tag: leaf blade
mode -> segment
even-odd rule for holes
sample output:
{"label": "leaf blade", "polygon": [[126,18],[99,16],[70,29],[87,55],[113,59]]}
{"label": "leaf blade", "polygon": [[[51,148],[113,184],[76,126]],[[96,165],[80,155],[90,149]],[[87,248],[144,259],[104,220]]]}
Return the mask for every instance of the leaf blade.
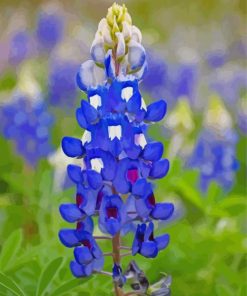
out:
{"label": "leaf blade", "polygon": [[11,261],[18,252],[21,246],[22,240],[22,233],[21,229],[18,229],[15,231],[8,237],[3,246],[2,249],[0,256],[0,269],[3,270],[7,269],[8,265],[12,262]]}
{"label": "leaf blade", "polygon": [[36,291],[36,296],[40,296],[43,295],[43,294],[48,287],[55,275],[58,271],[63,261],[63,258],[61,257],[57,257],[48,263],[43,270],[40,275]]}
{"label": "leaf blade", "polygon": [[4,274],[0,272],[0,286],[4,287],[5,288],[9,291],[13,293],[18,296],[25,296],[25,295],[21,288],[11,279]]}
{"label": "leaf blade", "polygon": [[[84,282],[82,283],[81,279],[72,279],[63,284],[52,292],[51,292],[50,296],[58,296],[62,295],[67,292],[68,292],[77,287],[80,285],[82,285]],[[85,282],[89,280],[92,278],[87,278],[85,281]]]}

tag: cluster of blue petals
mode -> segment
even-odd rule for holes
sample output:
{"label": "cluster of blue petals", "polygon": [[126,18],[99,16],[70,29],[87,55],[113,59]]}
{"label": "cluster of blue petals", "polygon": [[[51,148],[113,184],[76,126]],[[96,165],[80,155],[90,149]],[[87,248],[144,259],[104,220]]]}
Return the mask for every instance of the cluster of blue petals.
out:
{"label": "cluster of blue petals", "polygon": [[6,138],[14,141],[18,154],[22,155],[24,158],[30,165],[35,166],[40,159],[46,157],[52,150],[50,135],[50,131],[53,121],[53,117],[47,110],[45,103],[40,100],[34,101],[30,101],[30,99],[24,96],[20,96],[9,103],[2,106],[0,110],[1,126],[1,131]]}
{"label": "cluster of blue petals", "polygon": [[210,183],[214,180],[216,182],[226,190],[229,190],[232,186],[234,182],[235,177],[235,173],[239,166],[238,162],[236,158],[236,144],[238,138],[236,134],[233,130],[229,130],[225,133],[224,137],[218,135],[214,132],[210,130],[204,130],[200,135],[191,158],[189,162],[191,167],[199,169],[200,173],[200,187],[203,192],[206,192]]}
{"label": "cluster of blue petals", "polygon": [[[143,68],[144,64],[143,60],[135,63],[139,65],[141,75],[120,75],[115,77],[111,68],[111,54],[105,60],[105,72],[106,78],[100,85],[94,85],[93,72],[93,61],[86,61],[81,67],[77,77],[77,83],[80,89],[86,92],[87,99],[81,101],[81,105],[76,111],[76,119],[81,128],[85,130],[81,139],[70,137],[64,137],[62,141],[62,148],[67,157],[76,158],[79,164],[70,164],[67,169],[69,177],[76,186],[75,200],[71,203],[60,205],[60,213],[64,220],[71,223],[76,223],[76,229],[64,229],[60,231],[59,236],[62,243],[67,247],[74,248],[74,259],[70,266],[73,274],[77,277],[87,276],[103,268],[104,260],[103,254],[94,238],[92,216],[97,216],[99,229],[104,233],[111,237],[119,233],[123,235],[129,231],[135,229],[135,234],[132,247],[132,254],[136,255],[138,253],[149,258],[156,257],[159,251],[168,246],[169,238],[168,234],[155,237],[153,220],[166,220],[170,218],[174,210],[173,203],[159,203],[155,200],[152,181],[165,177],[169,169],[169,159],[162,158],[163,152],[163,143],[149,140],[146,135],[148,125],[162,120],[166,113],[167,105],[163,99],[146,106],[139,90],[139,80],[144,72]],[[118,281],[120,286],[124,283],[121,267],[115,264],[113,268],[113,278]]]}

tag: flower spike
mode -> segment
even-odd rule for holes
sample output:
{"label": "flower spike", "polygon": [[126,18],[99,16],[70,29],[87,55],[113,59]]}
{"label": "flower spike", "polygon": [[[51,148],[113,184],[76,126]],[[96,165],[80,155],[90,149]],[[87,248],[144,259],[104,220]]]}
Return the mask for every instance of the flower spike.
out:
{"label": "flower spike", "polygon": [[[104,256],[111,256],[113,260],[112,276],[116,295],[123,295],[122,291],[127,279],[122,272],[121,258],[131,255],[140,254],[148,258],[156,257],[160,251],[166,248],[169,242],[169,235],[154,236],[155,226],[152,221],[167,220],[172,216],[174,209],[173,204],[168,202],[156,202],[152,180],[162,178],[169,172],[169,160],[162,157],[164,150],[162,143],[150,140],[147,135],[148,125],[162,120],[166,113],[167,106],[165,100],[160,100],[147,106],[140,92],[139,84],[147,68],[145,48],[141,45],[142,37],[140,30],[134,25],[125,5],[114,4],[109,9],[106,17],[100,21],[91,49],[92,60],[88,60],[81,65],[76,78],[78,87],[87,94],[87,100],[82,100],[81,105],[76,111],[76,117],[79,125],[84,130],[81,138],[77,139],[69,136],[63,138],[62,143],[63,152],[69,157],[76,158],[80,163],[68,165],[68,174],[70,178],[76,185],[76,195],[74,201],[60,205],[60,212],[63,219],[70,223],[76,223],[75,229],[64,229],[60,231],[59,238],[66,247],[74,248],[74,260],[70,265],[72,273],[75,277],[82,277],[89,276],[93,273],[109,274],[108,270],[103,272]],[[99,240],[104,238],[112,241],[112,250],[103,253],[95,239]],[[121,246],[121,235],[125,235],[131,231],[135,233],[132,246]],[[103,234],[94,236],[94,222]],[[98,70],[102,72],[101,80],[96,76]],[[136,227],[136,221],[141,222]],[[123,250],[133,251],[130,253]]]}

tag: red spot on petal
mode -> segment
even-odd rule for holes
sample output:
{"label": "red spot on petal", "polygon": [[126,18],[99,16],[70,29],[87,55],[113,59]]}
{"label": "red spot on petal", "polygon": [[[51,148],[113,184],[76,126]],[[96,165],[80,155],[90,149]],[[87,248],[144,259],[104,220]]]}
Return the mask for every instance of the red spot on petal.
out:
{"label": "red spot on petal", "polygon": [[153,231],[149,237],[150,242],[151,241],[154,241],[154,238]]}
{"label": "red spot on petal", "polygon": [[118,216],[118,209],[115,207],[110,207],[106,208],[107,219],[108,218],[117,218]]}
{"label": "red spot on petal", "polygon": [[83,230],[84,226],[83,228],[84,224],[82,222],[78,222],[76,228],[78,230]]}
{"label": "red spot on petal", "polygon": [[135,168],[133,169],[129,169],[127,172],[127,177],[128,181],[130,181],[132,185],[136,182],[139,176],[138,171],[139,170]]}
{"label": "red spot on petal", "polygon": [[82,240],[81,243],[85,246],[89,248],[87,249],[91,249],[92,247],[91,242],[88,240]]}
{"label": "red spot on petal", "polygon": [[83,203],[84,199],[85,198],[81,195],[83,194],[77,193],[76,198],[76,203],[78,207]]}
{"label": "red spot on petal", "polygon": [[149,205],[154,206],[155,206],[156,203],[155,198],[153,193],[152,193],[148,196],[147,200],[149,204]]}

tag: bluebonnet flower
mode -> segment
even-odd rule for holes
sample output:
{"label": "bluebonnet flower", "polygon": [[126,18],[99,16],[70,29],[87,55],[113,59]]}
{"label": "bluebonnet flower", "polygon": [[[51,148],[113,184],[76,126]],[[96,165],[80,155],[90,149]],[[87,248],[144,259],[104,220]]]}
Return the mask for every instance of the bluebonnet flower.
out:
{"label": "bluebonnet flower", "polygon": [[143,80],[143,89],[149,93],[153,96],[165,96],[170,106],[172,106],[179,98],[184,97],[188,98],[191,101],[193,101],[195,95],[197,83],[198,72],[198,68],[197,64],[193,63],[186,63],[174,64],[166,62],[165,60],[155,54],[151,51],[149,51],[147,57],[148,65],[149,65],[147,73]]}
{"label": "bluebonnet flower", "polygon": [[215,92],[222,98],[223,98],[225,102],[231,106],[237,105],[236,104],[236,103],[241,97],[243,95],[247,88],[247,80],[246,78],[247,74],[246,69],[243,69],[238,67],[234,67],[234,66],[230,64],[223,67],[221,68],[216,72],[212,75],[210,83],[210,88]]}
{"label": "bluebonnet flower", "polygon": [[211,102],[209,109],[206,115],[205,124],[205,128],[200,134],[189,162],[190,166],[200,169],[200,188],[204,193],[208,188],[210,182],[215,181],[226,190],[229,190],[232,186],[234,181],[235,173],[238,168],[238,162],[236,158],[236,145],[238,138],[236,133],[232,128],[231,118],[221,102],[218,98],[214,98]]}
{"label": "bluebonnet flower", "polygon": [[146,224],[144,224],[138,225],[135,237],[133,242],[132,249],[132,254],[134,255],[137,253],[139,253],[145,257],[150,258],[156,257],[159,251],[163,249],[168,245],[169,241],[169,235],[167,234],[154,238],[153,232],[154,228],[154,225],[151,221],[147,227]]}
{"label": "bluebonnet flower", "polygon": [[228,57],[227,53],[223,50],[215,50],[213,51],[208,53],[206,57],[208,65],[212,68],[216,68],[221,67],[227,62]]}
{"label": "bluebonnet flower", "polygon": [[48,79],[48,98],[52,105],[70,107],[74,104],[76,96],[76,86],[75,81],[70,78],[73,77],[77,74],[78,67],[75,62],[59,60],[51,63],[50,71]]}
{"label": "bluebonnet flower", "polygon": [[37,22],[36,34],[38,43],[41,49],[49,51],[50,50],[60,41],[63,35],[63,20],[62,18],[59,14],[55,13],[42,11],[39,15]]}
{"label": "bluebonnet flower", "polygon": [[12,37],[10,41],[9,57],[9,61],[10,63],[15,65],[20,63],[25,59],[27,58],[31,51],[31,36],[29,36],[28,32],[24,31],[20,31],[20,32],[15,33]]}
{"label": "bluebonnet flower", "polygon": [[24,95],[20,94],[10,102],[2,106],[1,111],[2,132],[4,136],[14,142],[17,152],[25,158],[27,162],[33,166],[35,166],[40,159],[48,156],[52,149],[49,132],[53,121],[53,118],[47,110],[45,103],[41,100],[36,100],[32,101]]}
{"label": "bluebonnet flower", "polygon": [[[76,111],[76,117],[79,125],[84,131],[82,138],[64,137],[62,141],[62,149],[67,156],[80,161],[79,165],[72,164],[68,165],[68,175],[75,184],[77,189],[75,203],[61,205],[60,210],[62,217],[70,223],[82,223],[82,227],[86,227],[83,221],[93,216],[98,216],[98,225],[101,232],[107,235],[99,238],[111,239],[113,248],[112,256],[114,263],[112,273],[113,279],[118,288],[124,285],[125,279],[122,273],[120,247],[120,233],[124,234],[133,229],[133,222],[138,221],[144,224],[137,227],[133,247],[121,247],[132,251],[133,255],[138,253],[147,257],[154,257],[167,246],[170,238],[167,234],[154,238],[154,225],[151,220],[166,220],[173,214],[174,206],[170,203],[156,203],[153,191],[152,180],[162,178],[169,172],[169,160],[163,157],[163,147],[162,143],[149,140],[147,136],[147,125],[163,120],[167,107],[165,100],[160,100],[146,106],[139,89],[139,83],[146,71],[147,64],[145,51],[141,44],[141,34],[138,28],[132,26],[131,19],[125,6],[119,6],[115,4],[109,9],[107,17],[100,22],[91,50],[92,59],[82,64],[76,78],[79,88],[87,94],[87,99],[82,101],[80,106]],[[94,272],[98,272],[103,266],[102,254],[95,242],[98,237],[94,237],[93,230],[61,230],[59,235],[62,243],[68,247],[75,247],[75,260],[71,264],[72,273],[78,277],[87,276]],[[82,254],[85,247],[89,248],[85,253],[86,259]],[[145,223],[149,223],[148,228]]]}

